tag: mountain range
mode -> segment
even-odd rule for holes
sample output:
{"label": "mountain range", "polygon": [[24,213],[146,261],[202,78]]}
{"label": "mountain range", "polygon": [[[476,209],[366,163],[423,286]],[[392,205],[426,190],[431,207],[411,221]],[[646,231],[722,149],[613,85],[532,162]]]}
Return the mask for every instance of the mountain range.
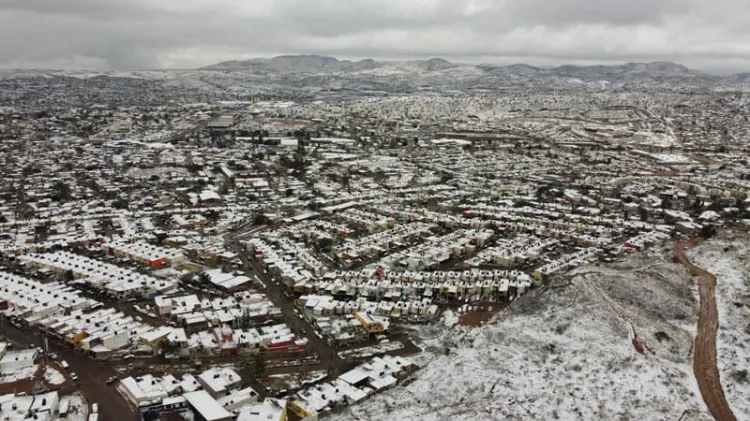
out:
{"label": "mountain range", "polygon": [[545,68],[521,64],[506,65],[453,63],[441,58],[404,61],[379,61],[368,59],[358,61],[340,60],[333,57],[313,55],[283,55],[268,59],[254,59],[238,61],[228,61],[205,67],[199,70],[214,72],[219,71],[225,74],[263,76],[269,80],[286,79],[294,86],[317,87],[328,89],[366,87],[370,89],[390,92],[394,90],[488,90],[522,88],[556,89],[594,91],[633,90],[703,91],[716,89],[727,90],[747,90],[750,82],[750,73],[722,77],[701,72],[673,62],[628,63],[616,65],[597,65],[585,66],[567,65]]}
{"label": "mountain range", "polygon": [[354,62],[347,60],[340,60],[334,57],[314,55],[282,55],[270,59],[256,58],[239,61],[227,61],[202,68],[203,70],[260,71],[293,72],[326,73],[348,73],[372,70],[388,66],[406,66],[425,71],[434,71],[447,69],[459,66],[444,59],[438,58],[400,62],[379,62],[372,59],[365,59]]}
{"label": "mountain range", "polygon": [[[584,66],[566,65],[548,68],[536,67],[525,64],[516,64],[505,66],[489,64],[465,64],[453,63],[442,58],[432,58],[424,60],[396,61],[378,61],[369,58],[357,61],[341,60],[334,57],[315,55],[282,55],[271,58],[255,58],[238,61],[227,61],[201,68],[201,70],[214,70],[260,72],[333,74],[340,73],[354,73],[372,71],[378,69],[390,69],[395,71],[436,72],[459,68],[466,69],[477,69],[487,73],[504,74],[513,74],[529,76],[536,75],[555,75],[573,77],[600,77],[604,75],[656,76],[680,77],[693,78],[697,77],[720,78],[671,62],[662,61],[645,63],[632,62],[619,65],[600,65]],[[730,76],[730,77],[746,79],[750,73]]]}
{"label": "mountain range", "polygon": [[352,61],[317,55],[285,55],[267,59],[259,58],[237,61],[228,61],[198,69],[113,71],[76,71],[20,70],[0,71],[0,105],[54,98],[61,102],[69,102],[71,93],[77,94],[84,91],[108,101],[162,103],[173,98],[183,101],[246,100],[257,96],[298,100],[409,94],[420,92],[458,93],[558,91],[571,92],[710,92],[715,91],[750,92],[750,73],[722,77],[708,74],[669,62],[634,63],[586,66],[565,65],[551,68],[536,67],[524,64],[506,65],[453,63],[441,58],[404,61],[378,61],[371,59]]}

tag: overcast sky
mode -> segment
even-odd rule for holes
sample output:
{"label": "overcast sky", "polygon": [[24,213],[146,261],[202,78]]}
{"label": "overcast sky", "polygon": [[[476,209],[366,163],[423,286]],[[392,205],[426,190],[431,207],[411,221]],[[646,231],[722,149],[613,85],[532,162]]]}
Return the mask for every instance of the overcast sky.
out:
{"label": "overcast sky", "polygon": [[274,56],[280,54],[322,54],[351,59],[367,58],[388,59],[442,57],[456,61],[507,64],[522,62],[536,65],[669,60],[711,72],[750,72],[750,0],[320,0],[0,0],[0,68],[87,68],[91,69],[192,68],[227,60]]}

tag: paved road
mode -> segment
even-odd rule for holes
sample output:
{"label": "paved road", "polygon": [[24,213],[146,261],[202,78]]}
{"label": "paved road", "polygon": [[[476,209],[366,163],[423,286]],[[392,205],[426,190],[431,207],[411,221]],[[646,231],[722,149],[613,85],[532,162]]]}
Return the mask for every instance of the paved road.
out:
{"label": "paved road", "polygon": [[[114,385],[106,385],[105,380],[116,372],[104,362],[95,361],[77,351],[63,346],[50,339],[49,344],[49,351],[58,355],[60,360],[65,360],[70,366],[68,373],[75,372],[79,379],[76,383],[79,390],[83,392],[90,403],[99,403],[99,421],[130,421],[139,420],[135,411],[116,390]],[[14,327],[6,322],[3,327],[3,332],[9,340],[27,347],[32,344],[42,347],[42,339],[38,331],[31,331]]]}
{"label": "paved road", "polygon": [[717,354],[716,339],[719,322],[715,297],[716,277],[712,274],[690,262],[685,253],[685,248],[699,244],[703,240],[700,236],[690,240],[676,243],[674,247],[674,257],[694,275],[699,277],[700,306],[696,340],[694,350],[694,372],[702,397],[713,417],[718,421],[735,421],[736,419],[726,399],[721,383],[717,363]]}

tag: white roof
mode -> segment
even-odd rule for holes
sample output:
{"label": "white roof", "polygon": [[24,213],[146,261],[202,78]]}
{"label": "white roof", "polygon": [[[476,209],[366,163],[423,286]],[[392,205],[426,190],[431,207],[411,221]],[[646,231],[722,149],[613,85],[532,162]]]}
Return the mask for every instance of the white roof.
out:
{"label": "white roof", "polygon": [[238,416],[237,421],[280,421],[286,406],[286,401],[277,399],[267,398],[262,402],[257,403],[250,405],[246,405],[242,407]]}
{"label": "white roof", "polygon": [[233,414],[224,409],[218,402],[205,391],[197,391],[195,392],[185,393],[183,396],[194,409],[207,421],[214,421],[232,418]]}

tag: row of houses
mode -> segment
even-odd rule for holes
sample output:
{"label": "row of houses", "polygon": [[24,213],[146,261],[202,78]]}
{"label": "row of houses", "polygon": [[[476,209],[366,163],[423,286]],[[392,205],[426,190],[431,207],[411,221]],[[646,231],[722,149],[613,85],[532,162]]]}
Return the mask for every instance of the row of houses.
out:
{"label": "row of houses", "polygon": [[481,229],[477,230],[471,229],[462,229],[440,236],[427,238],[425,242],[405,250],[387,256],[378,262],[379,266],[392,269],[398,268],[402,270],[415,271],[426,269],[435,269],[440,264],[473,252],[479,247],[483,247],[487,241],[494,234],[492,230]]}
{"label": "row of houses", "polygon": [[310,243],[316,242],[322,239],[328,239],[348,237],[353,230],[344,224],[339,224],[319,219],[309,219],[295,224],[282,226],[272,231],[272,235],[276,238],[289,238]]}
{"label": "row of houses", "polygon": [[310,420],[316,420],[337,407],[355,404],[382,390],[392,387],[415,371],[418,367],[411,360],[401,357],[386,356],[375,358],[343,374],[332,381],[312,386],[297,393],[288,403],[288,411],[301,419]]}
{"label": "row of houses", "polygon": [[359,300],[365,303],[392,302],[431,299],[441,301],[459,301],[479,299],[494,301],[503,301],[524,294],[532,285],[532,278],[528,275],[524,274],[514,279],[502,278],[497,280],[487,279],[473,281],[469,280],[461,280],[457,278],[438,282],[414,282],[394,281],[378,279],[345,281],[341,280],[308,280],[294,285],[293,289],[296,294],[318,294],[330,296],[342,301],[348,301]]}
{"label": "row of houses", "polygon": [[580,266],[593,260],[603,250],[596,248],[587,248],[573,253],[564,255],[557,259],[542,266],[535,269],[532,275],[536,280],[540,281],[555,273],[574,268]]}
{"label": "row of houses", "polygon": [[55,282],[43,283],[10,273],[0,272],[0,310],[5,311],[7,315],[12,315],[22,318],[38,318],[61,314],[70,313],[77,310],[86,310],[98,302],[83,297],[74,288]]}
{"label": "row of houses", "polygon": [[169,264],[182,257],[182,253],[177,250],[152,245],[143,241],[128,242],[120,240],[110,242],[106,242],[101,246],[110,254],[119,257],[130,259],[149,267],[156,268]]}
{"label": "row of houses", "polygon": [[60,279],[72,278],[80,280],[97,290],[120,299],[135,298],[150,298],[173,290],[177,284],[176,280],[157,278],[142,274],[127,268],[123,268],[69,252],[57,251],[58,252],[40,254],[32,253],[20,257],[21,261],[34,268],[44,268],[53,270]]}
{"label": "row of houses", "polygon": [[172,320],[178,324],[192,331],[194,326],[199,330],[208,323],[214,326],[219,325],[262,325],[279,321],[283,318],[281,310],[277,307],[264,294],[244,293],[238,293],[238,295],[226,298],[200,299],[195,295],[173,296],[169,297],[159,296],[154,299],[156,310],[159,315]]}
{"label": "row of houses", "polygon": [[283,324],[268,325],[255,328],[232,328],[228,326],[219,327],[194,333],[189,336],[183,328],[175,328],[164,338],[170,345],[169,349],[181,356],[199,353],[228,356],[251,353],[260,351],[275,352],[298,352],[306,350],[308,346],[307,339],[296,336],[287,325]]}
{"label": "row of houses", "polygon": [[336,218],[357,229],[365,232],[382,231],[395,226],[396,222],[395,218],[387,216],[384,216],[354,208],[350,208],[342,212],[335,214]]}
{"label": "row of houses", "polygon": [[[265,241],[259,238],[253,238],[245,242],[246,250],[251,253],[254,257],[263,263],[267,271],[281,280],[285,283],[290,284],[305,279],[311,278],[317,274],[322,275],[328,270],[323,264],[313,257],[305,250],[298,246],[290,247],[286,249],[279,247],[279,249],[273,247]],[[289,241],[284,241],[281,245],[289,246]]]}
{"label": "row of houses", "polygon": [[521,234],[511,240],[501,239],[498,245],[481,250],[473,259],[468,259],[465,263],[468,267],[489,263],[508,268],[530,261],[537,260],[544,252],[554,248],[559,242],[553,239],[543,239],[537,240],[531,236]]}
{"label": "row of houses", "polygon": [[[312,295],[306,295],[299,298],[297,304],[309,318],[317,318],[335,316],[345,316],[352,315],[360,324],[363,329],[369,333],[382,333],[387,330],[391,319],[396,319],[410,315],[423,316],[433,320],[437,317],[438,306],[433,304],[431,300],[404,302],[403,301],[374,303],[362,300],[348,301],[340,301],[330,296]],[[375,331],[371,323],[376,317],[378,325]]]}
{"label": "row of houses", "polygon": [[415,241],[427,235],[429,235],[434,226],[428,224],[418,223],[411,223],[413,224],[398,225],[390,229],[367,236],[356,239],[348,239],[336,245],[332,248],[332,255],[339,260],[344,261],[350,261],[368,257],[374,254],[380,254]]}
{"label": "row of houses", "polygon": [[170,374],[159,377],[151,375],[124,378],[117,387],[126,399],[139,409],[142,417],[149,418],[164,416],[170,413],[190,411],[191,418],[208,421],[287,421],[287,401],[269,398],[261,400],[257,391],[251,387],[241,388],[241,377],[231,368],[213,368],[198,375],[184,374],[179,378]]}

